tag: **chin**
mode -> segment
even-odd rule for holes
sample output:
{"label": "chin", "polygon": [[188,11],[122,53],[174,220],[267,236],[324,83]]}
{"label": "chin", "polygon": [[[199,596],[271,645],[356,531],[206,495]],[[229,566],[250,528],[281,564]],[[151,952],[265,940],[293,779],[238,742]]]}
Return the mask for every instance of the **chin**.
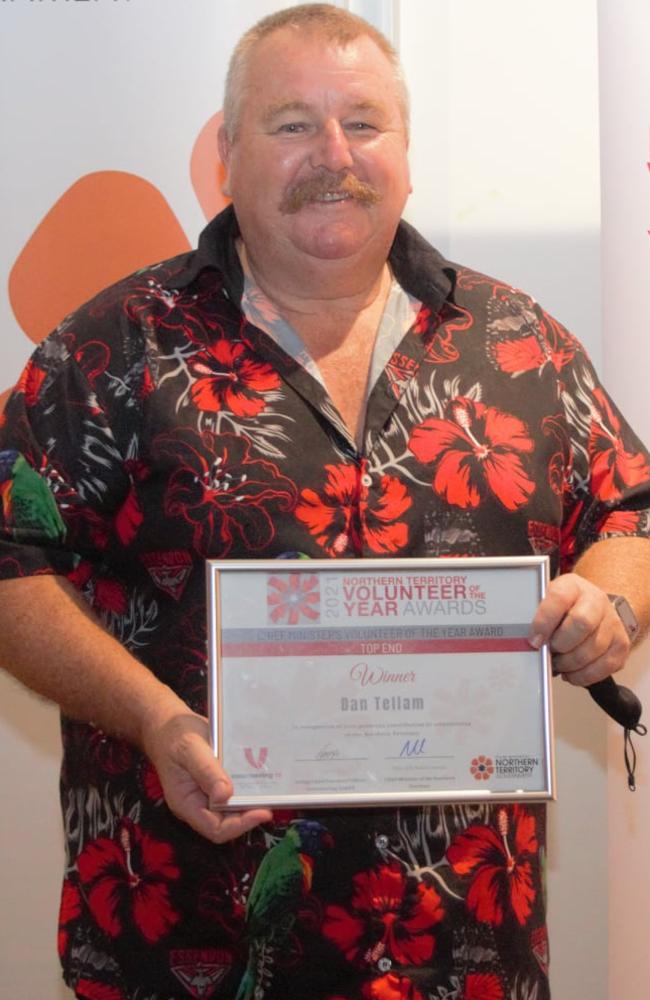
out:
{"label": "chin", "polygon": [[343,259],[354,256],[360,252],[370,243],[373,234],[369,227],[361,229],[339,224],[332,224],[316,228],[310,227],[308,231],[299,231],[294,234],[293,244],[296,248],[312,257],[325,260]]}

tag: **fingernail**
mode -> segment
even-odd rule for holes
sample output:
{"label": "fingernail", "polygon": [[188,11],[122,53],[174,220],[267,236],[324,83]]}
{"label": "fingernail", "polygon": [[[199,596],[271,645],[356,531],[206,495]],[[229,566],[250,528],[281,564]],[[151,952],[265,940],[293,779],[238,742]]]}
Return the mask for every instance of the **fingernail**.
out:
{"label": "fingernail", "polygon": [[534,649],[539,650],[544,643],[544,637],[539,634],[535,634],[528,637],[528,642],[530,646]]}

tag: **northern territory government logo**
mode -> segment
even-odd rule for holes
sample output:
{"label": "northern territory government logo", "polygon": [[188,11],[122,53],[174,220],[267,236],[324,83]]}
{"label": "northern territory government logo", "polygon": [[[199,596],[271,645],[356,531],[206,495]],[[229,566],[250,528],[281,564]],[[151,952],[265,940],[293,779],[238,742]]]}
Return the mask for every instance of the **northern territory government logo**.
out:
{"label": "northern territory government logo", "polygon": [[498,755],[493,758],[486,755],[477,755],[471,759],[469,770],[476,781],[488,781],[493,777],[497,778],[532,777],[539,766],[540,762],[539,758],[525,755]]}
{"label": "northern territory government logo", "polygon": [[469,771],[476,781],[488,781],[494,773],[494,762],[489,756],[479,755],[471,759]]}
{"label": "northern territory government logo", "polygon": [[269,624],[283,624],[290,625],[320,623],[320,584],[318,576],[313,573],[291,572],[292,573],[270,575],[267,580],[267,614]]}

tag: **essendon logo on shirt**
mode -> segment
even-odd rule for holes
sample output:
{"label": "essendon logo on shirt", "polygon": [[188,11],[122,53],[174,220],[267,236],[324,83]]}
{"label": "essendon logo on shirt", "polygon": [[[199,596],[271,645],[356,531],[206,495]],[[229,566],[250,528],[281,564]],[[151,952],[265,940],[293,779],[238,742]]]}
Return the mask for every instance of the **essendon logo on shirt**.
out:
{"label": "essendon logo on shirt", "polygon": [[217,949],[183,949],[170,951],[170,967],[172,972],[191,995],[202,1000],[213,996],[218,985],[231,969],[233,960],[230,953]]}
{"label": "essendon logo on shirt", "polygon": [[180,600],[192,570],[192,559],[188,552],[181,550],[171,550],[167,551],[143,553],[141,560],[155,584],[175,600]]}

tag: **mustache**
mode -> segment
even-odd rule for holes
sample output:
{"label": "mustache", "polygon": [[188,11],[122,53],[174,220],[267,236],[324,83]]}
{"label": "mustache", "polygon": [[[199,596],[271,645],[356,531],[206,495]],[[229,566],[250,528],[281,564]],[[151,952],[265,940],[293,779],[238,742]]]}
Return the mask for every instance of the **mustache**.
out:
{"label": "mustache", "polygon": [[375,205],[382,199],[380,193],[371,185],[361,181],[351,173],[344,171],[335,174],[327,171],[299,182],[286,192],[280,204],[280,211],[284,214],[294,214],[303,206],[319,199],[328,194],[343,194],[365,205]]}

